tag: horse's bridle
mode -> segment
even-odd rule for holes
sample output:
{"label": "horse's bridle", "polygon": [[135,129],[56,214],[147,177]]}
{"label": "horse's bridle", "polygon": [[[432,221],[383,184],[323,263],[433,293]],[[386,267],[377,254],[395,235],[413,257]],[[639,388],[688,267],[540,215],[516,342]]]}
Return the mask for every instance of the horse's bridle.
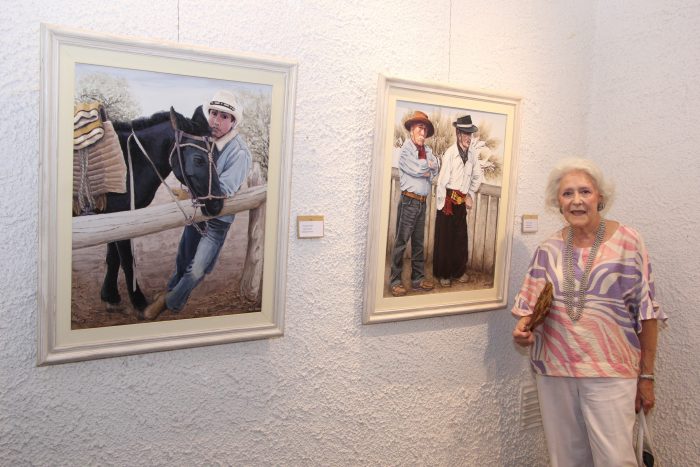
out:
{"label": "horse's bridle", "polygon": [[[223,199],[227,196],[216,196],[211,194],[212,182],[212,170],[215,170],[213,155],[214,146],[211,138],[205,136],[203,137],[190,134],[175,128],[175,142],[172,150],[169,156],[169,162],[172,170],[172,158],[174,153],[177,152],[183,179],[189,190],[193,205],[195,209],[195,214],[190,216],[180,204],[179,200],[158,170],[155,164],[141,143],[133,129],[127,140],[127,148],[130,179],[131,201],[130,199],[131,210],[135,210],[134,187],[132,160],[129,140],[134,140],[140,150],[152,167],[154,171],[173,199],[185,218],[185,224],[193,226],[202,236],[206,236],[206,232],[201,229],[194,220],[196,212],[196,208],[201,208],[206,200],[211,199]],[[208,191],[207,196],[196,197],[188,179],[184,172],[184,167],[180,148],[184,146],[191,146],[201,151],[206,152],[207,156],[209,171]],[[199,141],[203,141],[206,146],[206,150],[198,145],[190,143],[181,143],[182,136]]]}
{"label": "horse's bridle", "polygon": [[[173,166],[173,156],[176,152],[183,180],[189,191],[193,201],[197,206],[201,207],[204,201],[214,199],[225,199],[226,195],[212,195],[213,174],[216,169],[214,158],[213,156],[214,146],[212,138],[207,136],[199,136],[190,134],[179,129],[175,129],[175,142],[169,158],[171,169]],[[207,194],[204,196],[196,196],[193,188],[185,172],[184,166],[183,155],[181,149],[183,147],[191,147],[202,152],[206,153],[208,164],[208,181]],[[195,143],[182,142],[183,137],[193,140],[203,142],[207,149]]]}

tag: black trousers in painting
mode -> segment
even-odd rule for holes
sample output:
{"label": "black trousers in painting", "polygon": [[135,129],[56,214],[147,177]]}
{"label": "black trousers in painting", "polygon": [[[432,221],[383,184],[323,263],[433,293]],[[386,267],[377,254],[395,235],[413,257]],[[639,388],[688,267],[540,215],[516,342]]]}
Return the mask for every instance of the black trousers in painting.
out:
{"label": "black trousers in painting", "polygon": [[452,215],[445,215],[442,210],[438,210],[436,214],[433,260],[433,274],[435,278],[442,279],[458,278],[465,273],[468,256],[468,236],[466,216],[467,212],[465,204],[458,205],[452,204]]}

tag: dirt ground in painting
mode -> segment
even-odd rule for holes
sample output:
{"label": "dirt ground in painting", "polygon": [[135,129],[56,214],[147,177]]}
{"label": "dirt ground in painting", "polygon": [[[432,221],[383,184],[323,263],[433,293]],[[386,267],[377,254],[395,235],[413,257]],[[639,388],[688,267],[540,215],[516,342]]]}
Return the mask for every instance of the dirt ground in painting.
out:
{"label": "dirt ground in painting", "polygon": [[[415,291],[409,288],[407,290],[407,295],[415,295],[436,294],[450,292],[459,292],[492,288],[493,286],[493,274],[488,274],[476,271],[467,270],[469,281],[464,283],[453,280],[450,287],[442,287],[436,279],[432,275],[432,262],[426,262],[425,265],[426,278],[434,281],[435,285],[434,289],[430,291]],[[391,258],[387,258],[385,265],[384,287],[383,296],[388,297],[392,296],[390,289]],[[402,273],[402,284],[406,287],[410,286],[411,280],[410,281],[411,273],[410,258],[404,258]]]}
{"label": "dirt ground in painting", "polygon": [[[191,295],[186,307],[178,314],[167,310],[158,317],[158,321],[216,316],[256,311],[260,311],[260,304],[253,304],[241,298],[239,290],[247,244],[248,211],[237,214],[213,272],[205,277]],[[72,262],[72,278],[71,313],[72,329],[80,329],[140,323],[135,310],[129,301],[123,273],[119,276],[119,291],[122,299],[119,310],[108,310],[100,298],[100,291],[106,268],[105,260],[107,245],[99,246],[73,251]],[[156,234],[140,237],[133,240],[137,280],[148,301],[152,301],[156,294],[166,289],[167,282],[173,273],[178,244],[182,229],[176,228]],[[169,198],[162,186],[153,203],[168,202]],[[167,179],[170,186],[178,186],[176,182]]]}

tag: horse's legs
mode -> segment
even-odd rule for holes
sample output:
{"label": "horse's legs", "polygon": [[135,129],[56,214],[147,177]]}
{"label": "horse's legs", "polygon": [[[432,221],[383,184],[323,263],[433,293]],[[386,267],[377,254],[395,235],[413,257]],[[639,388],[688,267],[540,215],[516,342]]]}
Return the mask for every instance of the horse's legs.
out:
{"label": "horse's legs", "polygon": [[121,266],[124,273],[127,289],[132,305],[140,312],[148,305],[147,301],[138,284],[134,277],[133,256],[132,244],[131,240],[116,241]]}
{"label": "horse's legs", "polygon": [[120,264],[119,255],[116,244],[112,242],[108,244],[106,259],[107,268],[101,291],[101,300],[107,303],[107,309],[118,309],[121,299],[118,290],[117,282]]}

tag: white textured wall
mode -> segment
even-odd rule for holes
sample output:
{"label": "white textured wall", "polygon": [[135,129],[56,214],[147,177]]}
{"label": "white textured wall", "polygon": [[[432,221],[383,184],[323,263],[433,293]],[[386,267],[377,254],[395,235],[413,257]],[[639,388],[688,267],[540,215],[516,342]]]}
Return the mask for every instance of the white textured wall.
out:
{"label": "white textured wall", "polygon": [[[0,0],[1,25],[0,78],[0,192],[4,266],[0,273],[0,465],[196,465],[543,465],[545,455],[540,431],[519,431],[518,394],[521,379],[528,379],[524,358],[510,343],[511,320],[507,310],[368,326],[360,322],[377,72],[503,91],[524,96],[516,213],[541,212],[543,179],[555,159],[566,153],[590,154],[616,173],[621,195],[614,215],[638,226],[646,236],[655,261],[660,298],[673,314],[674,322],[664,333],[660,358],[659,447],[680,466],[698,461],[698,404],[689,388],[698,387],[696,318],[690,316],[690,301],[699,295],[697,265],[697,164],[692,150],[697,147],[698,105],[697,7],[658,6],[631,11],[610,2],[529,2],[464,2],[401,0],[367,1],[245,1],[230,2],[170,0],[94,2],[65,0],[12,2]],[[243,51],[285,56],[299,61],[291,208],[292,221],[299,214],[317,213],[326,215],[326,236],[321,240],[299,241],[290,233],[286,327],[284,338],[35,368],[36,319],[39,60],[39,22]],[[542,216],[540,234],[514,237],[510,297],[516,291],[536,242],[559,225],[556,217]]]}
{"label": "white textured wall", "polygon": [[599,48],[592,67],[595,71],[587,128],[590,154],[617,180],[618,199],[610,215],[639,228],[643,234],[650,252],[658,289],[659,299],[671,317],[666,330],[661,333],[657,367],[657,409],[653,420],[656,425],[655,435],[667,466],[700,465],[700,398],[696,395],[700,384],[700,337],[698,331],[698,299],[700,291],[700,182],[700,88],[696,84],[700,79],[700,3],[692,1],[644,1],[634,8],[623,7],[623,2],[601,2],[596,15],[598,20],[595,42]]}

